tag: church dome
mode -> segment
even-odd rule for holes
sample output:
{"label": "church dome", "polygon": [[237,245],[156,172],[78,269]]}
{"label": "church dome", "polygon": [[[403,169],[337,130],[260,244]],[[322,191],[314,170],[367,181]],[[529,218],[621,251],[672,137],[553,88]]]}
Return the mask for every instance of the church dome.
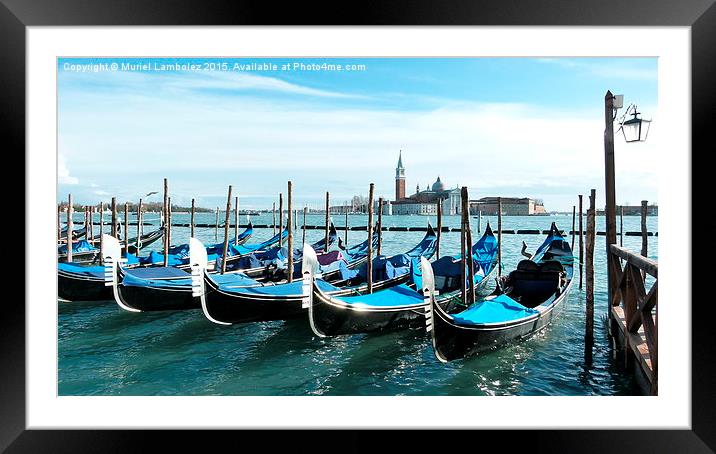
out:
{"label": "church dome", "polygon": [[432,191],[435,192],[439,192],[444,191],[444,186],[440,179],[439,175],[435,183],[433,183],[432,187]]}

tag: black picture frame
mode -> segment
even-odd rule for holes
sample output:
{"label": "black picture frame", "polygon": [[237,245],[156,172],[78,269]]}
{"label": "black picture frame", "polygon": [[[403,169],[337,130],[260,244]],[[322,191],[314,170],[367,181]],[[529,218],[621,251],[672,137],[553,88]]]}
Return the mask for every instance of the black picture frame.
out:
{"label": "black picture frame", "polygon": [[[631,1],[603,0],[462,1],[436,2],[409,0],[400,1],[333,3],[218,1],[208,2],[136,0],[0,0],[0,43],[2,68],[0,72],[0,117],[5,128],[3,147],[5,158],[25,156],[25,34],[27,26],[152,25],[424,25],[685,26],[691,27],[692,103],[692,169],[708,172],[709,165],[694,165],[714,149],[713,141],[708,141],[716,98],[716,7],[711,0],[635,0]],[[25,430],[25,304],[19,304],[20,298],[5,295],[0,321],[2,384],[0,388],[0,448],[12,452],[132,452],[149,448],[148,443],[179,446],[211,439],[210,446],[218,448],[222,442],[235,448],[270,442],[271,449],[330,446],[344,450],[367,451],[379,444],[386,449],[392,439],[404,450],[417,447],[425,449],[430,441],[444,439],[411,433],[382,434],[380,443],[369,433],[338,431],[319,434],[313,431],[272,435],[260,432],[208,431],[131,431],[111,430],[95,431]],[[695,284],[704,282],[709,269],[697,248],[687,243],[692,252],[692,295],[685,294],[682,301],[665,301],[661,304],[692,305],[692,430],[625,430],[517,431],[508,435],[498,431],[482,431],[465,438],[468,445],[479,446],[503,445],[508,438],[510,450],[566,452],[713,452],[716,447],[716,407],[714,387],[714,337],[709,326],[711,298],[698,299]],[[709,176],[692,173],[692,214],[710,206]],[[690,222],[694,239],[716,232],[716,220],[711,213],[703,223]],[[11,276],[15,269],[5,268],[6,289],[21,287]],[[461,438],[458,433],[444,449],[451,449]],[[633,409],[635,421],[639,418],[640,410],[637,402]],[[25,285],[31,285],[31,276],[25,274]],[[690,159],[676,152],[673,159]]]}

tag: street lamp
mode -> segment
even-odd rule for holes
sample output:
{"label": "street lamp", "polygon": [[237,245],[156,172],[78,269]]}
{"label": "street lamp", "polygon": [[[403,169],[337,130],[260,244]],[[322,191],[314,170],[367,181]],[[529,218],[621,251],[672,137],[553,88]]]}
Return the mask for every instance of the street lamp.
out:
{"label": "street lamp", "polygon": [[648,134],[651,121],[639,118],[640,112],[638,112],[636,106],[632,105],[627,110],[625,117],[631,109],[632,111],[633,118],[622,122],[620,127],[623,133],[626,142],[632,142],[645,141]]}

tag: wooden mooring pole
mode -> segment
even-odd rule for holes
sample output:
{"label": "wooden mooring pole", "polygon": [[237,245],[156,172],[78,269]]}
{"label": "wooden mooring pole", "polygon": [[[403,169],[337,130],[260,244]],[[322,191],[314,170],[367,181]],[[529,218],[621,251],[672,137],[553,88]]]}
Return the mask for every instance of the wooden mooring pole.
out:
{"label": "wooden mooring pole", "polygon": [[73,213],[73,205],[72,196],[70,193],[68,197],[67,222],[68,227],[67,232],[67,256],[66,258],[67,262],[72,262],[72,257],[73,235],[73,221],[72,217]]}
{"label": "wooden mooring pole", "polygon": [[230,222],[231,206],[232,185],[229,185],[228,190],[225,218],[224,229],[224,236],[223,251],[221,259],[221,274],[225,274],[226,270],[226,267],[228,251]]}
{"label": "wooden mooring pole", "polygon": [[502,265],[502,252],[501,254],[502,248],[502,204],[501,197],[497,197],[498,211],[498,269],[498,277],[501,277]]}
{"label": "wooden mooring pole", "polygon": [[467,278],[467,273],[466,266],[467,264],[465,251],[466,249],[466,234],[465,215],[465,211],[467,192],[465,187],[461,187],[461,200],[460,211],[461,219],[460,240],[461,286],[461,303],[468,306],[468,290],[466,286]]}
{"label": "wooden mooring pole", "polygon": [[623,239],[624,235],[623,226],[624,206],[622,204],[620,207],[620,246],[623,246]]}
{"label": "wooden mooring pole", "polygon": [[468,291],[466,305],[471,306],[475,301],[474,270],[474,264],[471,251],[472,241],[470,223],[470,215],[468,190],[466,186],[463,186],[461,190],[461,195],[463,207],[464,228],[465,234],[465,247],[462,251],[467,267]]}
{"label": "wooden mooring pole", "polygon": [[596,234],[595,230],[596,204],[595,200],[596,194],[596,190],[592,189],[589,197],[590,201],[589,209],[587,213],[586,257],[586,309],[585,344],[585,355],[588,351],[588,356],[591,363],[591,354],[593,342],[594,304],[594,249]]}
{"label": "wooden mooring pole", "polygon": [[329,210],[330,196],[329,192],[326,192],[325,215],[325,244],[324,251],[326,252],[328,251],[329,239]]}
{"label": "wooden mooring pole", "polygon": [[62,216],[61,204],[58,204],[57,209],[57,240],[58,244],[62,244],[61,231],[61,214]]}
{"label": "wooden mooring pole", "polygon": [[290,284],[293,280],[293,223],[295,222],[295,218],[293,210],[292,199],[292,182],[288,180],[287,187],[287,202],[288,218],[287,222],[289,227],[288,238],[288,271],[287,269],[288,277],[287,279]]}
{"label": "wooden mooring pole", "polygon": [[169,225],[167,221],[168,192],[168,179],[164,177],[163,182],[163,209],[162,214],[164,231],[163,240],[163,266],[168,267],[169,236]]}
{"label": "wooden mooring pole", "polygon": [[579,289],[581,290],[583,287],[583,273],[584,255],[583,232],[583,195],[580,194],[579,196]]}
{"label": "wooden mooring pole", "polygon": [[436,259],[440,259],[440,245],[442,226],[442,203],[438,200],[437,207],[437,231],[436,254]]}
{"label": "wooden mooring pole", "polygon": [[112,197],[111,202],[111,223],[112,221],[111,228],[111,235],[116,238],[118,239],[117,225],[116,214],[116,197]]}
{"label": "wooden mooring pole", "polygon": [[167,244],[169,248],[171,247],[172,235],[172,216],[171,199],[172,198],[168,197],[167,214],[167,229],[166,233],[167,237]]}
{"label": "wooden mooring pole", "polygon": [[378,231],[378,235],[377,256],[381,255],[382,245],[382,214],[383,198],[379,196],[378,213],[378,222],[377,227]]}
{"label": "wooden mooring pole", "polygon": [[137,209],[137,231],[136,250],[136,254],[139,255],[139,250],[141,247],[141,236],[143,232],[142,223],[143,225],[142,207],[143,201],[140,197],[139,202]]}
{"label": "wooden mooring pole", "polygon": [[284,229],[283,208],[283,195],[281,192],[279,195],[279,208],[278,212],[279,220],[279,247],[283,247],[283,238],[282,234]]}
{"label": "wooden mooring pole", "polygon": [[477,232],[480,233],[481,233],[481,211],[482,210],[478,209],[478,225]]}
{"label": "wooden mooring pole", "polygon": [[[103,217],[104,213],[104,204],[102,201],[100,204],[100,214],[99,227],[100,247],[100,251],[102,250],[103,244],[103,239],[104,221]],[[100,264],[101,265],[103,265],[103,260],[101,252],[99,256]]]}
{"label": "wooden mooring pole", "polygon": [[372,293],[373,289],[373,275],[372,277],[373,269],[372,257],[373,249],[372,243],[373,229],[373,205],[374,183],[370,183],[369,189],[368,212],[368,224],[367,228],[368,232],[368,251],[367,274],[368,293]]}
{"label": "wooden mooring pole", "polygon": [[302,249],[304,244],[305,246],[306,240],[306,220],[308,208],[307,206],[304,206],[303,211],[303,223],[302,242]]}
{"label": "wooden mooring pole", "polygon": [[239,225],[239,197],[237,196],[235,197],[234,216],[234,244],[238,243],[238,239],[239,233],[238,235]]}
{"label": "wooden mooring pole", "polygon": [[348,220],[348,207],[346,207],[345,218],[345,226],[344,239],[345,245],[343,246],[347,247],[348,245],[348,233],[349,229]]}
{"label": "wooden mooring pole", "polygon": [[125,200],[124,213],[124,243],[125,247],[124,248],[125,255],[129,253],[129,204]]}
{"label": "wooden mooring pole", "polygon": [[[647,206],[648,200],[641,200],[641,230],[642,236],[641,255],[648,258],[648,252],[647,219]],[[642,281],[646,276],[645,270],[641,270]]]}
{"label": "wooden mooring pole", "polygon": [[571,246],[571,250],[574,251],[575,242],[575,238],[576,232],[575,233],[576,225],[576,206],[573,206],[573,212],[572,227]]}
{"label": "wooden mooring pole", "polygon": [[218,237],[219,221],[219,207],[216,207],[215,212],[215,241],[218,241]]}
{"label": "wooden mooring pole", "polygon": [[194,233],[195,227],[195,200],[193,197],[191,203],[190,225],[190,237],[195,237],[195,231]]}

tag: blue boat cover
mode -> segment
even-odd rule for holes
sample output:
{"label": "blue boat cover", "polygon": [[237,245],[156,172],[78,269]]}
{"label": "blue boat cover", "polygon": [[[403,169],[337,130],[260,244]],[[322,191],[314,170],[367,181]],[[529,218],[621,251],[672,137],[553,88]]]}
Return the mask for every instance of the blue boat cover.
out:
{"label": "blue boat cover", "polygon": [[130,275],[133,277],[141,279],[161,279],[184,278],[190,277],[190,274],[178,268],[172,267],[150,267],[146,268],[124,269],[125,275]]}
{"label": "blue boat cover", "polygon": [[104,266],[83,266],[82,264],[68,263],[57,263],[58,270],[69,273],[75,274],[79,276],[89,277],[93,277],[98,278],[104,280],[104,275],[105,271]]}
{"label": "blue boat cover", "polygon": [[356,306],[377,307],[394,307],[419,305],[423,303],[423,296],[419,293],[406,285],[402,284],[397,286],[391,287],[374,293],[356,296],[340,297],[340,301]]}
{"label": "blue boat cover", "polygon": [[[276,296],[301,296],[303,281],[299,280],[291,283],[285,283],[274,285],[260,285],[249,287],[237,288],[231,285],[223,284],[219,286],[220,290],[234,294]],[[320,279],[316,279],[316,283],[321,290],[325,292],[332,292],[340,289]]]}
{"label": "blue boat cover", "polygon": [[474,325],[489,323],[509,322],[533,315],[538,313],[537,310],[528,308],[518,303],[506,295],[502,294],[493,299],[480,301],[476,303],[464,311],[453,315],[453,319],[459,324]]}
{"label": "blue boat cover", "polygon": [[[192,284],[191,278],[189,274],[175,268],[169,267],[160,267],[162,268],[147,269],[146,271],[154,270],[155,274],[149,273],[138,273],[146,277],[140,277],[134,272],[140,270],[132,270],[126,274],[122,282],[123,286],[152,287],[165,287],[190,289]],[[258,282],[242,273],[229,273],[225,274],[212,274],[211,277],[217,284],[222,284],[238,286],[253,285],[261,285]],[[170,277],[175,274],[178,277]],[[179,270],[179,274],[174,272]],[[162,279],[163,275],[166,278]]]}
{"label": "blue boat cover", "polygon": [[[85,240],[80,240],[82,241],[73,242],[72,249],[73,253],[90,252],[99,252],[99,249],[92,246],[89,242]],[[58,254],[67,254],[67,245],[65,244],[58,247]]]}
{"label": "blue boat cover", "polygon": [[483,235],[472,248],[473,260],[477,266],[475,271],[482,270],[484,275],[488,275],[496,264],[496,260],[498,253],[498,239],[493,235],[488,223],[488,227]]}

